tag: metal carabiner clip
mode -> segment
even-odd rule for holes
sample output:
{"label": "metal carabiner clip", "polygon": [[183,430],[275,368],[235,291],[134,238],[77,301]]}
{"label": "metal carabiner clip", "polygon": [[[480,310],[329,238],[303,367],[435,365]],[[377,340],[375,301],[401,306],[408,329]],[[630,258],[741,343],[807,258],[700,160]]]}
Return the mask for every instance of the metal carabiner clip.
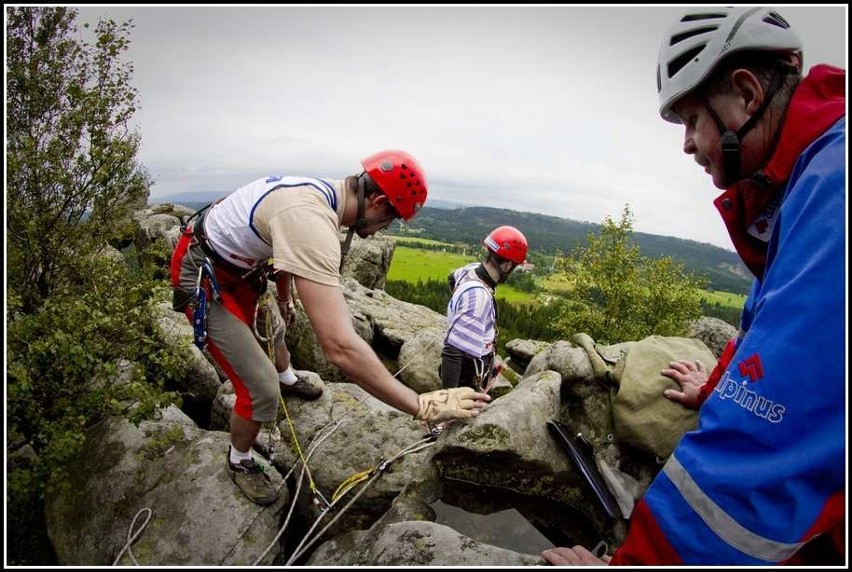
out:
{"label": "metal carabiner clip", "polygon": [[332,504],[326,499],[318,489],[314,489],[314,496],[313,501],[314,505],[318,507],[321,512],[324,512],[332,508]]}
{"label": "metal carabiner clip", "polygon": [[200,271],[203,271],[207,276],[212,288],[214,298],[217,300],[221,300],[221,289],[215,274],[212,264],[206,256],[201,266]]}

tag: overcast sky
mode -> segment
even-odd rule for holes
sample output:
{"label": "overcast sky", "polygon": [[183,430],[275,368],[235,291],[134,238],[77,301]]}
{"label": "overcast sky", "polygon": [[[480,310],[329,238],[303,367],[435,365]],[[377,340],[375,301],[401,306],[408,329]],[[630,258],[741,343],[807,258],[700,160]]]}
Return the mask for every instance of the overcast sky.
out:
{"label": "overcast sky", "polygon": [[[631,205],[635,231],[681,237],[733,249],[712,201],[719,193],[703,170],[682,152],[682,128],[662,121],[657,112],[655,65],[662,34],[684,9],[670,6],[623,7],[607,5],[470,6],[280,5],[186,7],[91,5],[80,9],[78,25],[105,17],[135,23],[125,59],[134,65],[133,81],[141,99],[134,123],[142,138],[140,160],[154,178],[151,199],[193,191],[227,192],[269,173],[340,178],[359,172],[361,158],[383,148],[401,148],[420,160],[430,184],[430,198],[532,212],[597,223],[609,216],[618,222],[625,204]],[[804,40],[804,64],[828,63],[847,68],[847,5],[778,8]]]}

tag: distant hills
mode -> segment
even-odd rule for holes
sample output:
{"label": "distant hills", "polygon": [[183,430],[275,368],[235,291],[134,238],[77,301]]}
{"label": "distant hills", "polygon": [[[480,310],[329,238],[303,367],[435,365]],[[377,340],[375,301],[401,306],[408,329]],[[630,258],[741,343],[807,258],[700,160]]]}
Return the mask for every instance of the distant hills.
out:
{"label": "distant hills", "polygon": [[[453,243],[479,244],[490,231],[500,225],[511,224],[522,230],[535,251],[547,254],[567,253],[577,246],[585,245],[589,234],[599,232],[602,225],[534,213],[487,207],[461,207],[449,202],[430,201],[430,206],[425,207],[408,224],[397,220],[387,231],[394,234],[414,234],[418,237]],[[633,237],[642,255],[652,258],[668,256],[683,264],[685,270],[708,278],[708,289],[747,294],[752,281],[752,276],[735,253],[710,244],[673,237],[634,232]],[[186,193],[149,200],[151,204],[174,203],[198,209],[228,193]]]}
{"label": "distant hills", "polygon": [[[415,234],[419,237],[448,242],[479,244],[490,231],[500,225],[510,224],[522,230],[534,251],[549,254],[567,253],[577,246],[587,245],[589,233],[598,233],[602,225],[533,213],[486,207],[469,207],[450,209],[426,207],[409,223],[395,222],[388,231],[397,234]],[[673,237],[634,232],[633,238],[642,255],[651,258],[669,257],[682,263],[686,271],[705,276],[708,280],[708,288],[742,294],[747,294],[753,278],[736,253],[705,243]]]}

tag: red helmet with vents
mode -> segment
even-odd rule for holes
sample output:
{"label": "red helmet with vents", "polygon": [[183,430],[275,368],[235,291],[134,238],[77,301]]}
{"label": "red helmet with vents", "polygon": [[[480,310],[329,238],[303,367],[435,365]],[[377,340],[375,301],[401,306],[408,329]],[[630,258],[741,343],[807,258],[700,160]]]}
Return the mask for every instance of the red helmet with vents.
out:
{"label": "red helmet with vents", "polygon": [[500,226],[492,231],[483,241],[486,248],[498,256],[519,264],[523,264],[528,250],[528,242],[524,235],[517,229],[511,226]]}
{"label": "red helmet with vents", "polygon": [[362,166],[372,180],[390,200],[400,217],[407,221],[414,217],[425,203],[428,192],[428,187],[425,175],[419,163],[408,153],[398,150],[385,150],[373,154],[362,160]]}

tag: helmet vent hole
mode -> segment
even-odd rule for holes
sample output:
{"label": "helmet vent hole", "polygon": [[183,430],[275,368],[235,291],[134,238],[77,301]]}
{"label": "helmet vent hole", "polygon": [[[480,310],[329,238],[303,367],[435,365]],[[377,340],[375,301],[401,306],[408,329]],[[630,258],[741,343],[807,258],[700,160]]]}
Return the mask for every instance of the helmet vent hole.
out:
{"label": "helmet vent hole", "polygon": [[777,12],[772,12],[766,16],[763,21],[769,24],[777,26],[783,29],[789,29],[790,27],[789,23],[781,16]]}
{"label": "helmet vent hole", "polygon": [[672,36],[670,43],[673,46],[693,37],[703,34],[712,33],[718,29],[718,26],[713,25],[694,29],[678,34]]}
{"label": "helmet vent hole", "polygon": [[667,69],[669,78],[673,77],[676,74],[688,63],[694,58],[703,50],[705,46],[701,45],[680,55],[669,63]]}
{"label": "helmet vent hole", "polygon": [[702,20],[717,19],[723,19],[727,17],[727,14],[723,13],[700,13],[694,14],[686,14],[681,20],[681,22],[689,22]]}

